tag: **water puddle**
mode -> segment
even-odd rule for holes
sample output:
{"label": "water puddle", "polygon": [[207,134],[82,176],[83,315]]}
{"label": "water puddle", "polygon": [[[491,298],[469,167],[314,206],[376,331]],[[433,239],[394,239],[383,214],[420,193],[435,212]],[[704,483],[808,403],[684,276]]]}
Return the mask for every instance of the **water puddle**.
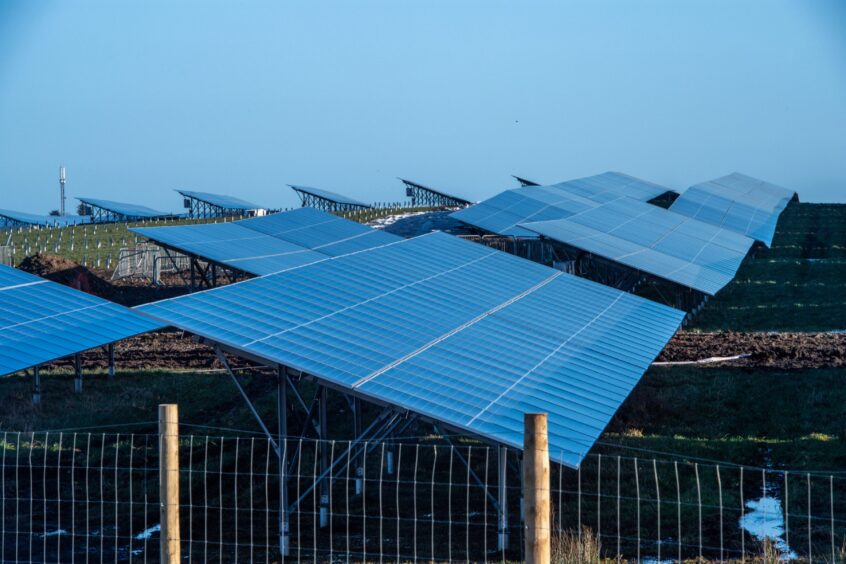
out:
{"label": "water puddle", "polygon": [[772,542],[775,549],[780,553],[783,560],[790,560],[798,558],[797,554],[792,551],[785,540],[784,519],[784,513],[781,500],[771,495],[766,495],[758,499],[746,501],[746,507],[749,511],[740,519],[739,526],[745,531],[760,541],[768,539]]}

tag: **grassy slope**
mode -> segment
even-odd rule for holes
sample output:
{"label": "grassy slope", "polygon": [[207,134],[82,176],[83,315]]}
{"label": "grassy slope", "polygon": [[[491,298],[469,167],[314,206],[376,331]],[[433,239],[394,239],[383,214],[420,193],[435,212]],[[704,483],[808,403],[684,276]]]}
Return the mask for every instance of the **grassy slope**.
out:
{"label": "grassy slope", "polygon": [[718,294],[694,321],[692,328],[705,330],[765,331],[776,330],[811,331],[846,330],[846,204],[790,204],[781,217],[772,248],[759,250],[744,263],[734,281]]}
{"label": "grassy slope", "polygon": [[[127,230],[133,227],[151,227],[200,223],[218,222],[223,220],[186,220],[185,219],[127,223],[92,224],[56,228],[40,229],[20,228],[9,230],[0,230],[0,245],[10,244],[15,248],[14,259],[17,265],[25,256],[39,252],[61,256],[88,266],[107,267],[109,256],[114,262],[118,257],[120,249],[133,246],[144,239]],[[430,210],[432,208],[412,208],[379,208],[337,214],[352,220],[365,223],[391,214]],[[233,221],[241,218],[227,218],[226,221]]]}

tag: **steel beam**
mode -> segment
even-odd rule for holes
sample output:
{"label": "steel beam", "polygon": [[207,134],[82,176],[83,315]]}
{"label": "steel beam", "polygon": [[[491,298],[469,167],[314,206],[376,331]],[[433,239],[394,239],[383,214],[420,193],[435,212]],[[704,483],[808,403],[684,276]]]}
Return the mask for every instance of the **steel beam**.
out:
{"label": "steel beam", "polygon": [[277,425],[278,439],[280,447],[277,452],[278,458],[279,486],[279,517],[278,530],[280,554],[288,557],[290,549],[290,524],[288,512],[286,459],[287,455],[287,377],[284,366],[278,366],[277,371]]}

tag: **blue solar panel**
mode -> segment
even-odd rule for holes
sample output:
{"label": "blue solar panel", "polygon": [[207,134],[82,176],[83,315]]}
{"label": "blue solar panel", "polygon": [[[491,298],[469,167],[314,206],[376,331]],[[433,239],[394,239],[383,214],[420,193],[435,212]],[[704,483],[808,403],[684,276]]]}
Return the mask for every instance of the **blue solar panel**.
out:
{"label": "blue solar panel", "polygon": [[158,211],[145,206],[127,203],[117,202],[108,200],[83,197],[77,197],[77,199],[86,204],[106,210],[114,214],[124,216],[130,219],[139,218],[145,218],[168,217],[174,215],[167,212]]}
{"label": "blue solar panel", "polygon": [[566,219],[522,224],[522,227],[573,247],[708,294],[713,295],[732,280],[754,241],[735,232],[698,221],[662,208],[628,198],[614,200]]}
{"label": "blue solar panel", "polygon": [[550,452],[557,461],[577,466],[646,369],[678,328],[683,312],[438,232],[196,294],[141,306],[137,309],[172,325],[266,361],[298,369],[332,385],[442,421],[451,426],[518,448],[522,445],[522,413],[538,411],[549,412]]}
{"label": "blue solar panel", "polygon": [[673,204],[670,209],[674,212],[745,234],[769,246],[772,242],[779,216],[796,194],[792,191],[739,173],[734,173],[721,178],[695,185],[683,193]]}
{"label": "blue solar panel", "polygon": [[32,214],[24,212],[19,212],[11,210],[0,210],[0,224],[3,224],[3,218],[15,223],[50,227],[55,226],[59,227],[63,226],[81,224],[90,222],[90,218],[86,216],[56,216],[36,214]]}
{"label": "blue solar panel", "polygon": [[601,174],[559,183],[553,185],[569,192],[592,200],[600,203],[604,203],[622,197],[626,197],[644,201],[649,201],[670,191],[669,188],[618,172],[607,172]]}
{"label": "blue solar panel", "polygon": [[522,223],[562,219],[609,201],[625,197],[646,201],[651,200],[669,191],[668,188],[616,172],[606,173],[547,186],[529,186],[505,191],[480,203],[451,214],[454,219],[490,232],[506,236],[525,237],[537,237],[536,233],[521,227]]}
{"label": "blue solar panel", "polygon": [[183,190],[175,190],[185,197],[193,198],[224,209],[249,211],[250,210],[263,209],[263,207],[241,199],[231,196],[214,194],[202,192]]}
{"label": "blue solar panel", "polygon": [[204,224],[130,229],[135,232],[169,247],[256,275],[262,275],[348,253],[401,240],[397,236],[327,213],[310,208],[300,208],[292,211],[227,223]]}
{"label": "blue solar panel", "polygon": [[0,375],[5,375],[89,349],[114,342],[131,336],[161,328],[161,324],[128,309],[102,299],[0,264]]}
{"label": "blue solar panel", "polygon": [[289,185],[293,190],[303,192],[334,202],[357,206],[370,207],[370,205],[362,202],[331,191],[310,187],[298,185]]}

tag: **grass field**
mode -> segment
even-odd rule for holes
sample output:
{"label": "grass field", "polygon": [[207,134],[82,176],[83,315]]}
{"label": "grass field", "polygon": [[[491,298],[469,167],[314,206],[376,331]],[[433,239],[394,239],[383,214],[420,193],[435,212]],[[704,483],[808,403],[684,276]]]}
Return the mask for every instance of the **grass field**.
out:
{"label": "grass field", "polygon": [[[132,247],[145,239],[129,231],[133,227],[148,227],[229,221],[234,221],[242,218],[234,217],[225,219],[161,220],[141,222],[88,224],[56,228],[32,228],[28,227],[0,230],[0,245],[8,245],[14,247],[14,264],[18,264],[27,256],[37,253],[55,255],[72,260],[88,267],[112,269],[122,248]],[[415,208],[409,207],[389,208],[385,207],[337,214],[352,220],[365,223],[393,214],[430,210],[430,208]]]}
{"label": "grass field", "polygon": [[761,248],[743,264],[735,280],[712,299],[690,327],[702,330],[767,331],[815,331],[846,330],[846,204],[811,204],[801,203],[791,205],[783,212],[771,249]]}

